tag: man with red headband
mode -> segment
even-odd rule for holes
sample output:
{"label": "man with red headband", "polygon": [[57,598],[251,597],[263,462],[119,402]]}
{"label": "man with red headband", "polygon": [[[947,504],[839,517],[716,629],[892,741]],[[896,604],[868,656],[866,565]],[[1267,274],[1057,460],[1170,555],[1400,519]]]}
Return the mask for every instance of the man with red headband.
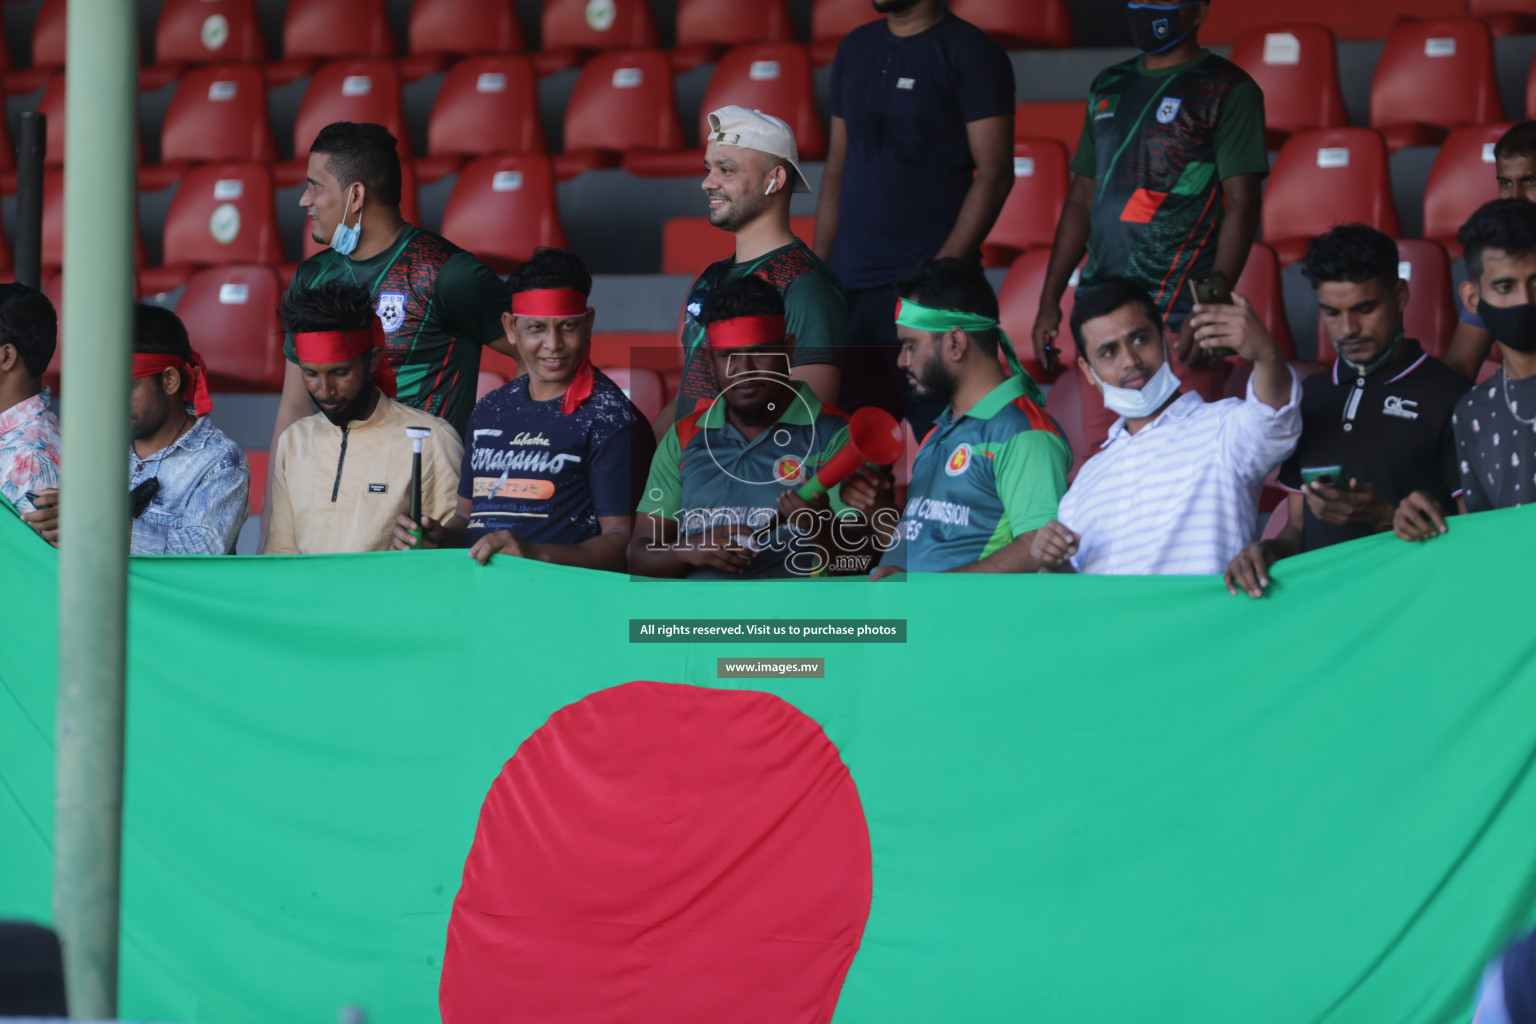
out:
{"label": "man with red headband", "polygon": [[412,443],[407,428],[429,429],[422,456],[422,510],[438,520],[452,514],[462,448],[458,434],[448,422],[397,401],[394,374],[386,357],[384,336],[366,287],[336,280],[286,294],[278,310],[282,326],[294,336],[295,351],[305,387],[320,412],[299,420],[282,433],[271,456],[270,527],[263,549],[266,554],[344,553],[389,549],[395,520],[409,508],[412,473]]}
{"label": "man with red headband", "polygon": [[588,304],[592,277],[575,253],[541,247],[511,275],[511,311],[502,317],[505,331],[526,373],[482,398],[471,414],[454,515],[445,522],[423,517],[419,541],[407,516],[396,521],[394,547],[465,547],[482,566],[496,553],[567,565],[623,571],[636,506],[655,445],[650,426],[622,389],[590,362],[589,351],[595,314]]}
{"label": "man with red headband", "polygon": [[[653,459],[629,551],[631,573],[654,577],[735,578],[806,576],[823,571],[866,571],[873,558],[863,524],[830,523],[831,516],[857,516],[842,501],[839,487],[808,505],[793,490],[808,480],[848,441],[848,417],[839,410],[822,404],[805,382],[791,380],[783,297],[771,283],[749,276],[715,287],[705,300],[699,317],[706,326],[707,355],[721,396],[669,428]],[[769,530],[776,518],[788,524]]]}

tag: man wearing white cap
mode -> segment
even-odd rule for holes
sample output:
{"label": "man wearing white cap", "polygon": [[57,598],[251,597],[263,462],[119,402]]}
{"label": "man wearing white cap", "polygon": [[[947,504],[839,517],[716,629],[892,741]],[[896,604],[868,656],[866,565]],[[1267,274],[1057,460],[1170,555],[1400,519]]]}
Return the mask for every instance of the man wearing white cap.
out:
{"label": "man wearing white cap", "polygon": [[659,433],[719,395],[715,379],[704,353],[704,328],[698,319],[705,298],[716,285],[754,275],[776,285],[785,300],[787,333],[793,342],[792,377],[805,383],[823,403],[834,403],[840,384],[840,348],[845,331],[846,307],[842,290],[829,268],[790,229],[790,195],[813,191],[798,164],[798,149],[790,127],[779,118],[739,106],[727,106],[710,113],[705,161],[707,174],[701,186],[707,196],[710,223],[735,235],[734,256],[710,265],[692,285],[683,319],[684,374],[673,409],[662,411],[655,424]]}

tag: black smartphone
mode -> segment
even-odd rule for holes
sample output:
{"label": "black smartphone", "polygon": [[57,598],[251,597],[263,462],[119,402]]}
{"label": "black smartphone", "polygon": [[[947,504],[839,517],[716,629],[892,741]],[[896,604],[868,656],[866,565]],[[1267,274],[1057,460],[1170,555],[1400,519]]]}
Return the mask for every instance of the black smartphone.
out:
{"label": "black smartphone", "polygon": [[[1222,271],[1213,272],[1192,278],[1191,289],[1195,303],[1202,305],[1232,305],[1231,285]],[[1235,350],[1227,347],[1205,349],[1208,356],[1212,358],[1224,358],[1235,354]]]}

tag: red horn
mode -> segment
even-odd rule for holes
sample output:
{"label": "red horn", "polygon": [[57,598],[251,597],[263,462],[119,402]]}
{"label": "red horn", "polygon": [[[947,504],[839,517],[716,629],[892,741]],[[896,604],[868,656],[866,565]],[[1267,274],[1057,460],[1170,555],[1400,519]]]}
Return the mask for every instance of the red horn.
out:
{"label": "red horn", "polygon": [[811,501],[818,495],[838,485],[864,463],[869,462],[879,465],[890,465],[902,456],[905,443],[904,434],[897,420],[883,408],[868,406],[855,411],[849,420],[849,440],[820,470],[815,477],[800,487],[796,493],[804,500]]}

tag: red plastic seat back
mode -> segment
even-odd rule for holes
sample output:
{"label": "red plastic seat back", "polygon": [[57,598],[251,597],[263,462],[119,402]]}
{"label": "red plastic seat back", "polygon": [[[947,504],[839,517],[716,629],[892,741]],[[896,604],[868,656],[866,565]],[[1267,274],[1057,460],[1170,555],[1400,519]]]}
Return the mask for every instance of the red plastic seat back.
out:
{"label": "red plastic seat back", "polygon": [[403,158],[411,155],[410,141],[404,120],[398,70],[394,61],[380,58],[361,58],[332,62],[322,66],[314,73],[300,105],[294,128],[294,152],[297,157],[304,158],[319,131],[328,124],[344,121],[377,123],[387,128],[397,139],[399,155]]}
{"label": "red plastic seat back", "polygon": [[1086,100],[1020,102],[1015,105],[1015,139],[1038,137],[1054,138],[1062,142],[1070,156],[1074,154],[1081,138],[1086,119]]}
{"label": "red plastic seat back", "polygon": [[515,0],[413,0],[408,27],[408,47],[411,54],[433,54],[520,53],[524,48],[524,41],[515,8]]}
{"label": "red plastic seat back", "polygon": [[750,3],[743,3],[739,0],[678,0],[676,11],[676,38],[679,46],[698,44],[717,44],[730,46],[762,42],[789,42],[794,40],[793,27],[785,0],[754,0]]}
{"label": "red plastic seat back", "polygon": [[66,62],[67,0],[43,0],[33,26],[31,56],[31,66],[35,68],[57,67],[62,68]]}
{"label": "red plastic seat back", "polygon": [[1484,22],[1470,18],[1446,18],[1422,21],[1401,21],[1394,27],[1377,62],[1371,88],[1371,124],[1377,126],[1417,122],[1446,126],[1492,122],[1505,119],[1495,71],[1491,33]]}
{"label": "red plastic seat back", "polygon": [[234,264],[206,268],[195,273],[188,281],[175,309],[186,328],[193,347],[206,361],[213,390],[280,392],[285,375],[284,336],[275,314],[282,293],[274,267],[262,264]]}
{"label": "red plastic seat back", "polygon": [[1233,290],[1249,301],[1276,341],[1285,357],[1290,361],[1298,358],[1296,346],[1286,314],[1280,265],[1275,250],[1259,241],[1253,245],[1241,275]]}
{"label": "red plastic seat back", "polygon": [[1230,59],[1251,76],[1264,92],[1266,127],[1288,133],[1307,128],[1343,127],[1348,124],[1338,74],[1336,43],[1333,33],[1322,25],[1288,23],[1253,30],[1244,34],[1234,47]]}
{"label": "red plastic seat back", "polygon": [[1058,139],[1038,137],[1015,140],[1014,147],[1014,184],[986,242],[1021,251],[1038,246],[1049,247],[1052,243],[1057,223],[1067,195],[1070,181],[1067,149]]}
{"label": "red plastic seat back", "polygon": [[566,242],[556,203],[553,174],[548,157],[536,154],[505,154],[477,158],[460,171],[444,210],[441,234],[457,245],[479,256],[496,270],[523,261],[539,246],[565,247]]}
{"label": "red plastic seat back", "polygon": [[1424,192],[1423,235],[1446,246],[1453,259],[1460,256],[1460,245],[1455,240],[1456,231],[1481,204],[1498,197],[1494,147],[1498,140],[1513,125],[1502,123],[1455,128],[1440,147],[1431,169]]}
{"label": "red plastic seat back", "polygon": [[275,144],[269,127],[266,86],[260,66],[248,65],[213,65],[190,70],[181,80],[168,106],[161,134],[161,160],[252,160],[270,162],[276,159]]}
{"label": "red plastic seat back", "polygon": [[[1013,342],[1021,360],[1032,377],[1043,382],[1051,379],[1033,359],[1031,335],[1038,312],[1040,295],[1044,282],[1050,254],[1048,249],[1032,249],[1024,253],[1014,261],[998,291],[1001,326]],[[1074,302],[1078,273],[1074,272],[1062,298],[1062,318],[1060,331],[1053,345],[1059,352],[1057,373],[1064,369],[1075,372],[1076,351],[1071,336],[1069,322]]]}
{"label": "red plastic seat back", "polygon": [[428,125],[428,152],[480,155],[497,152],[545,152],[546,142],[538,109],[536,76],[527,58],[513,55],[467,57],[446,72],[436,98]]}
{"label": "red plastic seat back", "polygon": [[544,48],[573,47],[596,50],[646,48],[658,46],[657,32],[648,0],[612,0],[611,4],[588,0],[545,0],[542,17],[542,44]]}
{"label": "red plastic seat back", "polygon": [[839,41],[856,27],[882,17],[867,0],[813,0],[811,11],[811,40],[819,42]]}
{"label": "red plastic seat back", "polygon": [[567,151],[580,149],[683,148],[683,137],[675,106],[672,69],[666,55],[656,50],[631,50],[597,55],[583,68],[568,100],[564,123],[564,146]]}
{"label": "red plastic seat back", "polygon": [[665,403],[665,387],[661,376],[652,370],[622,366],[601,366],[601,370],[621,388],[647,420],[655,419]]}
{"label": "red plastic seat back", "polygon": [[273,180],[267,164],[248,162],[204,164],[191,168],[180,181],[164,224],[164,264],[281,263],[284,258],[274,206]]}
{"label": "red plastic seat back", "polygon": [[825,128],[817,111],[810,60],[804,47],[794,43],[769,43],[736,47],[725,54],[718,63],[706,89],[700,111],[700,140],[708,135],[708,115],[710,111],[734,104],[776,116],[788,123],[794,134],[801,162],[825,159],[827,148]]}
{"label": "red plastic seat back", "polygon": [[212,62],[263,61],[268,57],[257,16],[255,0],[165,0],[158,17],[155,35],[155,58],[161,62],[182,62],[196,64]]}
{"label": "red plastic seat back", "polygon": [[1069,48],[1073,46],[1074,34],[1072,19],[1066,0],[1028,0],[1024,2],[1000,2],[996,0],[952,0],[951,9],[955,15],[976,25],[986,31],[1008,49],[1036,47],[1055,48]]}
{"label": "red plastic seat back", "polygon": [[1315,237],[1336,224],[1360,221],[1395,237],[1402,233],[1392,197],[1385,143],[1377,132],[1369,128],[1312,129],[1294,134],[1281,147],[1268,182],[1262,214],[1264,240],[1276,248],[1285,264],[1301,256],[1294,245],[1283,248],[1276,242]]}
{"label": "red plastic seat back", "polygon": [[1458,17],[1465,14],[1465,0],[1394,0],[1390,3],[1341,3],[1337,0],[1291,0],[1283,8],[1273,4],[1257,3],[1211,4],[1207,21],[1201,26],[1200,41],[1207,46],[1235,43],[1245,32],[1273,23],[1279,15],[1291,22],[1325,25],[1340,39],[1384,39],[1399,19]]}
{"label": "red plastic seat back", "polygon": [[391,57],[397,53],[394,36],[388,19],[385,0],[289,0],[283,27],[283,51],[285,57],[321,57],[368,56]]}

